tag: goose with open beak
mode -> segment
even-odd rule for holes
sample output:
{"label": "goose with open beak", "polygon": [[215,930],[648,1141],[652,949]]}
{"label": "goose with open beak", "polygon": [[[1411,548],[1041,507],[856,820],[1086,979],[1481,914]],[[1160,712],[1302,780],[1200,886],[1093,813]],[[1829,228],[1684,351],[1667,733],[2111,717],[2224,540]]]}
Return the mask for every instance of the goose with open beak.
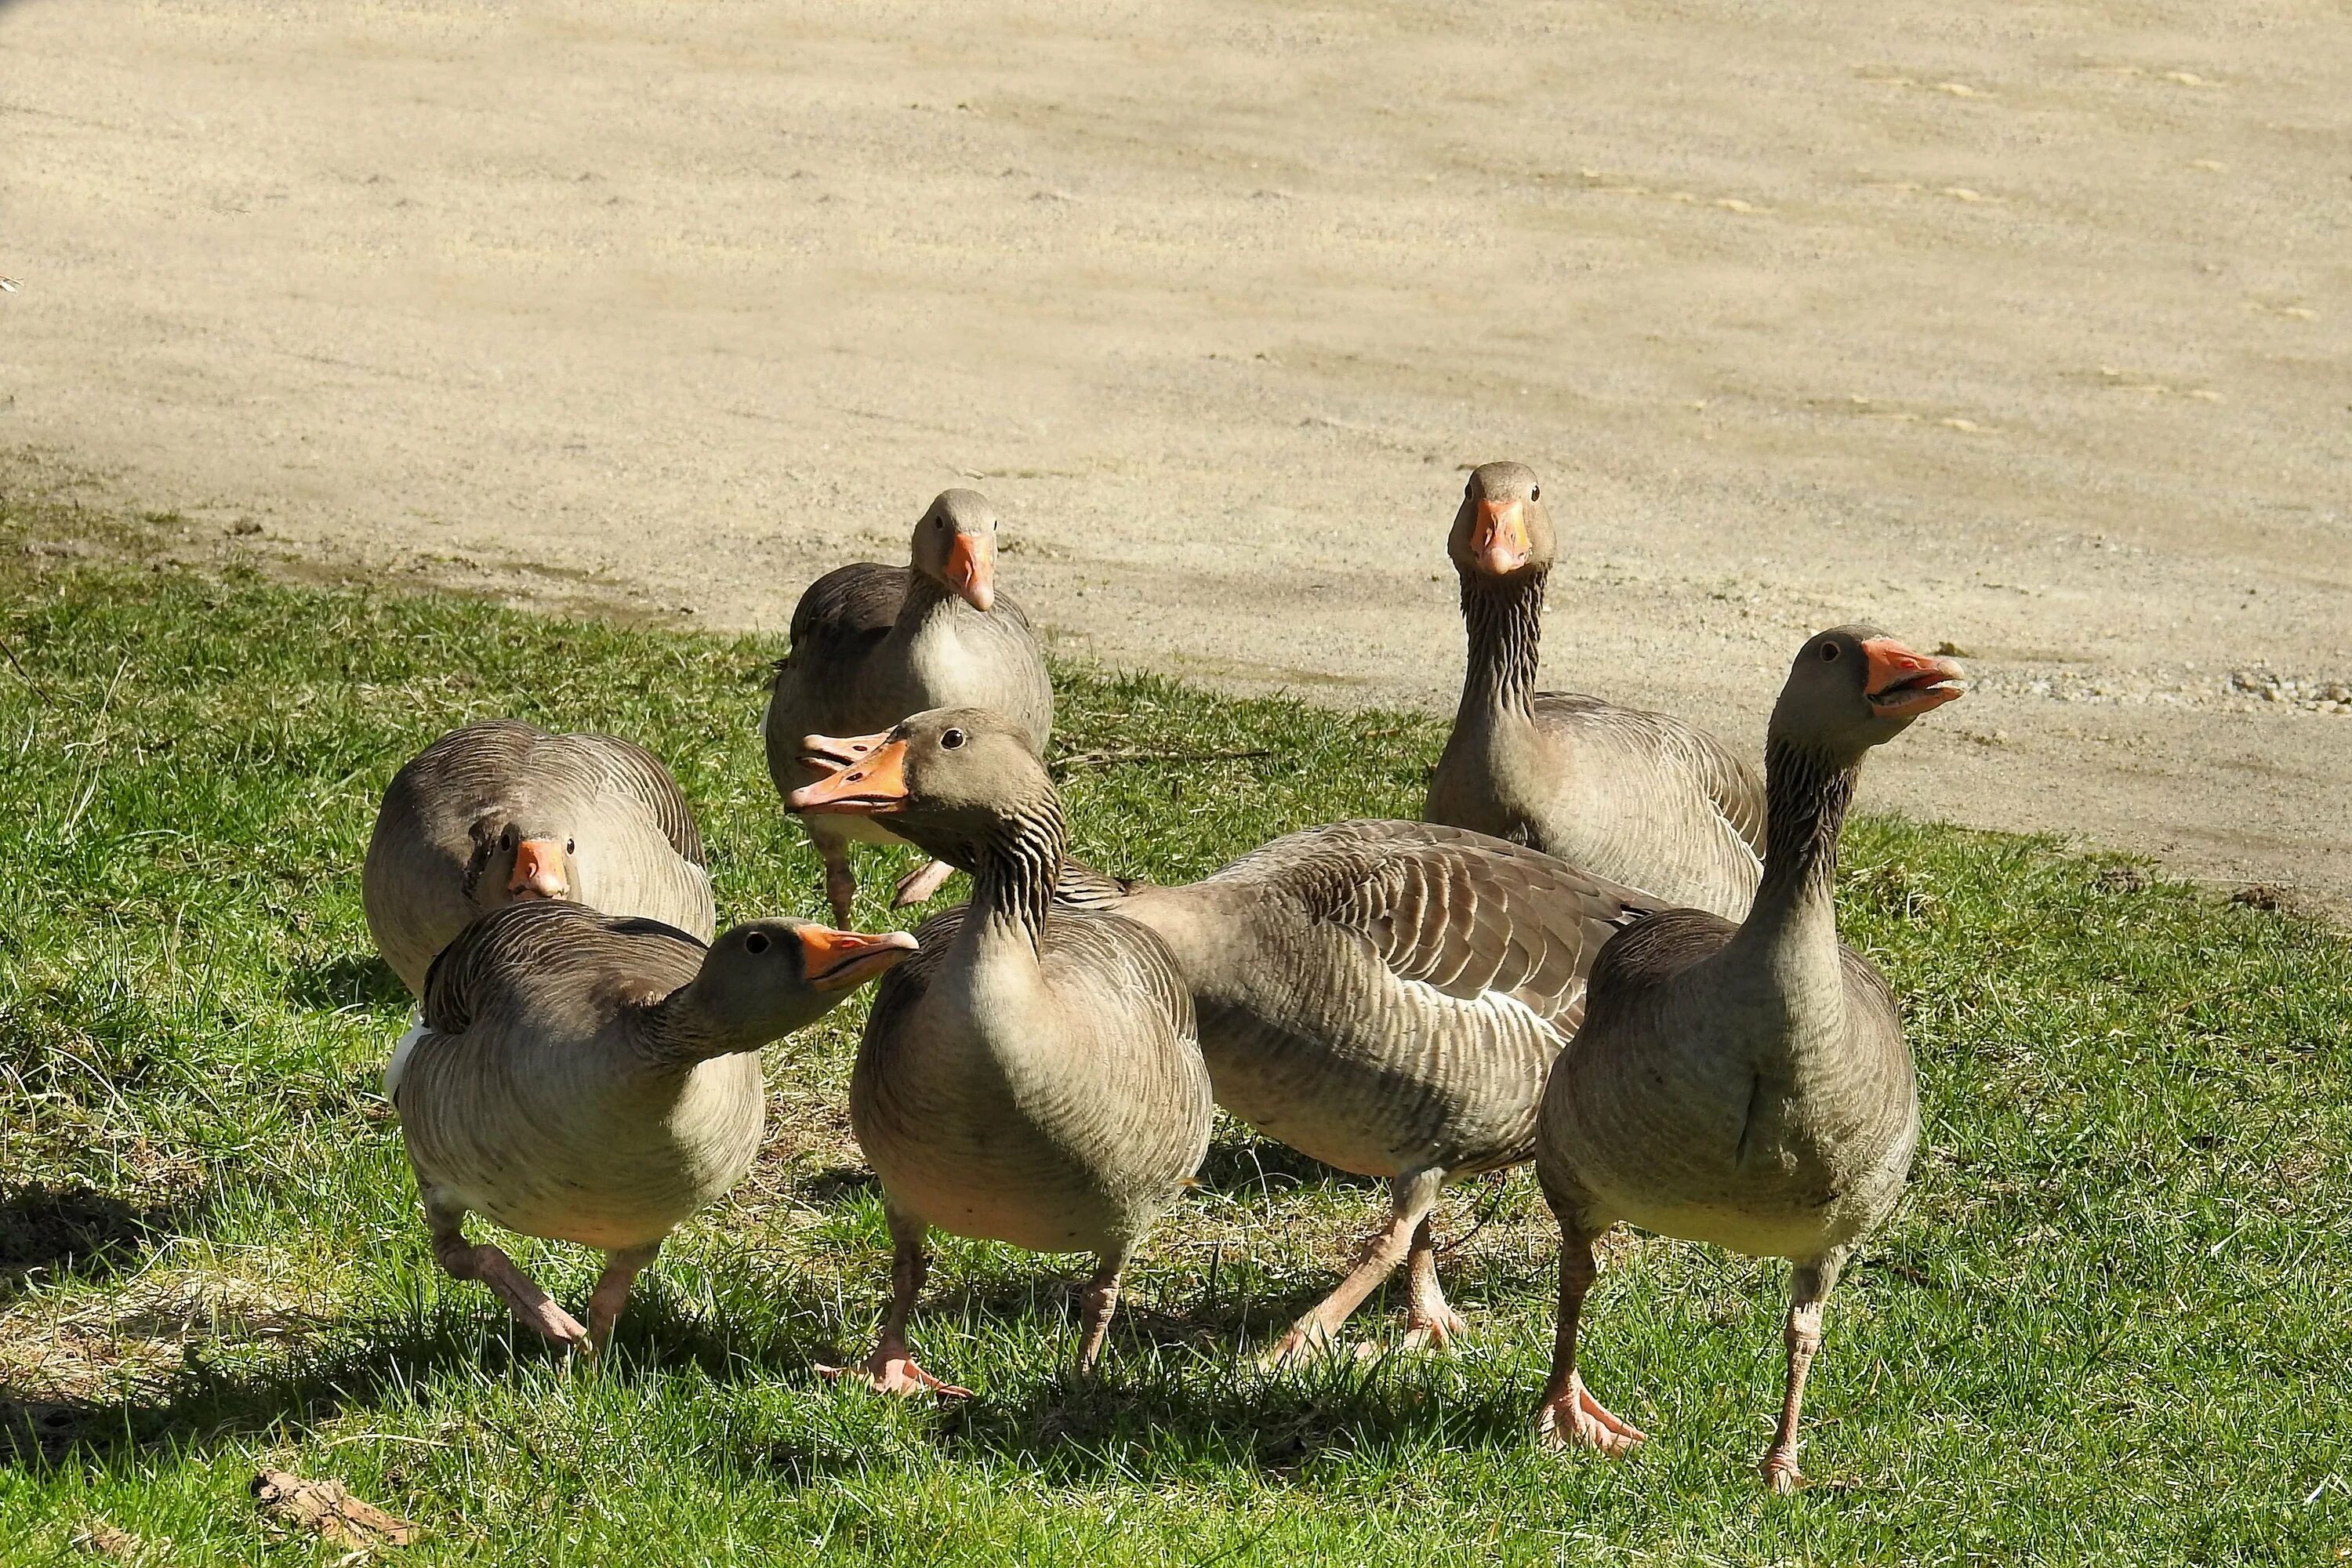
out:
{"label": "goose with open beak", "polygon": [[891,1393],[964,1393],[917,1365],[906,1331],[925,1276],[927,1234],[933,1227],[1045,1252],[1090,1252],[1096,1271],[1083,1292],[1078,1367],[1090,1369],[1101,1354],[1129,1258],[1192,1178],[1205,1151],[1214,1107],[1190,996],[1164,941],[1140,923],[1055,904],[1054,890],[1067,841],[1060,799],[1020,722],[982,709],[916,713],[887,731],[840,740],[811,735],[805,753],[824,766],[820,778],[793,791],[793,807],[819,818],[882,819],[923,851],[971,871],[974,900],[917,928],[922,953],[884,978],[850,1081],[851,1124],[881,1184],[894,1246],[891,1301],[875,1350],[860,1367],[834,1370]]}
{"label": "goose with open beak", "polygon": [[[709,944],[653,920],[606,916],[566,901],[530,900],[505,907],[468,926],[431,965],[419,1022],[400,1043],[384,1077],[424,1202],[436,1259],[453,1278],[479,1280],[503,1300],[520,1322],[554,1341],[592,1352],[604,1347],[637,1274],[673,1228],[729,1190],[748,1170],[760,1149],[764,1105],[760,1047],[813,1024],[861,985],[912,958],[918,943],[908,932],[856,933],[784,918],[737,925]],[[603,1248],[607,1265],[588,1302],[584,1325],[557,1304],[494,1244],[470,1244],[462,1225],[475,1212],[514,1232]]]}
{"label": "goose with open beak", "polygon": [[1959,666],[1915,652],[1872,626],[1822,631],[1800,649],[1770,720],[1767,737],[1768,840],[1762,880],[1746,921],[1737,924],[1697,908],[1671,910],[1634,923],[1609,942],[1591,969],[1583,1028],[1549,1073],[1536,1130],[1537,1174],[1562,1231],[1557,1348],[1537,1420],[1546,1440],[1621,1455],[1643,1439],[1639,1430],[1599,1403],[1577,1371],[1578,1342],[1599,1236],[1621,1219],[1660,1234],[1791,1261],[1783,1410],[1761,1473],[1778,1492],[1799,1487],[1799,1424],[1807,1376],[1821,1345],[1823,1305],[1844,1263],[1895,1207],[1920,1134],[1916,1076],[1893,993],[1875,966],[1839,940],[1834,894],[1838,839],[1863,760],[1923,714],[1962,696]]}

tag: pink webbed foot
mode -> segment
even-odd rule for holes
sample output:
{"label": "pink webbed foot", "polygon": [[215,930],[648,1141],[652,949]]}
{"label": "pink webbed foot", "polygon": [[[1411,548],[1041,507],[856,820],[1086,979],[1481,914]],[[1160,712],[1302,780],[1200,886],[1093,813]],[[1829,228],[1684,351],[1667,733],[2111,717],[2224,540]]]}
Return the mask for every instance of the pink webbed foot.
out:
{"label": "pink webbed foot", "polygon": [[943,1398],[969,1398],[972,1392],[967,1388],[950,1384],[922,1369],[904,1349],[894,1352],[878,1349],[858,1366],[816,1366],[816,1373],[831,1381],[846,1382],[899,1397],[910,1397],[928,1392]]}
{"label": "pink webbed foot", "polygon": [[1794,1452],[1784,1452],[1776,1447],[1766,1456],[1759,1467],[1763,1480],[1770,1490],[1778,1495],[1792,1495],[1809,1483],[1800,1471]]}
{"label": "pink webbed foot", "polygon": [[1405,1333],[1399,1349],[1410,1352],[1446,1352],[1452,1349],[1455,1341],[1469,1334],[1471,1325],[1457,1312],[1443,1305],[1435,1311],[1409,1313]]}
{"label": "pink webbed foot", "polygon": [[1646,1435],[1604,1407],[1593,1397],[1579,1374],[1566,1395],[1548,1402],[1538,1410],[1536,1425],[1538,1440],[1554,1447],[1588,1447],[1613,1458],[1625,1456],[1635,1445],[1646,1440]]}
{"label": "pink webbed foot", "polygon": [[445,1255],[442,1261],[453,1277],[476,1279],[506,1301],[515,1320],[551,1341],[575,1350],[593,1350],[589,1330],[551,1299],[499,1247],[486,1244],[459,1254]]}
{"label": "pink webbed foot", "polygon": [[896,887],[892,908],[902,908],[925,902],[954,874],[955,868],[942,861],[931,860],[900,879]]}

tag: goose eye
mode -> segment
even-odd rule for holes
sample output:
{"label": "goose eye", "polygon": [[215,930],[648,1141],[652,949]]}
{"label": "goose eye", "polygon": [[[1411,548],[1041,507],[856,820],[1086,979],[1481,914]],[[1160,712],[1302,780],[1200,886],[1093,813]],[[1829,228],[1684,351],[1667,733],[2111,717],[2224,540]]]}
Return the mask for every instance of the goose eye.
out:
{"label": "goose eye", "polygon": [[499,840],[500,847],[509,852],[518,847],[518,836],[516,828],[509,826],[502,831]]}
{"label": "goose eye", "polygon": [[950,728],[942,732],[940,743],[943,749],[958,749],[965,743],[967,737],[965,731],[957,728]]}
{"label": "goose eye", "polygon": [[770,939],[765,933],[755,931],[747,935],[744,945],[747,952],[754,955],[764,953],[772,944]]}
{"label": "goose eye", "polygon": [[565,844],[565,852],[567,856],[573,854],[575,850],[575,841],[568,837]]}
{"label": "goose eye", "polygon": [[1539,484],[1531,488],[1529,497],[1530,501],[1540,500],[1541,492]]}
{"label": "goose eye", "polygon": [[1840,656],[1839,647],[1833,643],[1824,643],[1821,649],[1821,657],[1824,662],[1834,662]]}

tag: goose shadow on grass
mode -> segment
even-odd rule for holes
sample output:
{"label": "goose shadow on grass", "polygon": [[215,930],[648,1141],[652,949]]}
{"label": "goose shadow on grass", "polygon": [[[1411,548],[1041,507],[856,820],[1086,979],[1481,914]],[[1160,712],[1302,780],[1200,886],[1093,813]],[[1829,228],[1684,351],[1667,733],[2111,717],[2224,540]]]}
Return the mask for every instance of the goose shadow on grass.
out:
{"label": "goose shadow on grass", "polygon": [[[1350,1453],[1392,1442],[1513,1442],[1524,1417],[1522,1391],[1494,1389],[1441,1362],[1328,1363],[1275,1375],[1259,1372],[1242,1356],[1244,1323],[1254,1345],[1316,1298],[1313,1289],[1281,1298],[1200,1300],[1175,1313],[1139,1302],[1122,1311],[1102,1372],[1081,1376],[1067,1363],[1076,1334],[1076,1275],[940,1292],[926,1301],[925,1317],[1008,1325],[1061,1354],[1055,1370],[997,1393],[941,1406],[931,1437],[946,1455],[993,1455],[1066,1479],[1131,1471],[1139,1461],[1184,1464],[1206,1457],[1282,1475],[1324,1452]],[[520,1369],[560,1365],[565,1354],[509,1323],[487,1297],[458,1290],[423,1321],[343,1324],[331,1344],[251,1370],[221,1368],[200,1358],[121,1396],[67,1394],[0,1375],[0,1467],[35,1471],[110,1461],[160,1450],[199,1457],[398,1401],[445,1379],[501,1379]],[[685,1313],[656,1279],[631,1302],[603,1376],[651,1380],[690,1365],[713,1384],[818,1387],[816,1365],[854,1359],[831,1343],[745,1330],[740,1319]],[[821,1423],[751,1458],[804,1483],[871,1466],[872,1456]],[[772,1302],[787,1321],[805,1321],[830,1303],[813,1289],[804,1299]]]}
{"label": "goose shadow on grass", "polygon": [[351,1006],[407,1006],[415,1003],[405,985],[377,953],[344,953],[298,965],[286,977],[284,995],[292,1004],[317,1011],[331,1011]]}
{"label": "goose shadow on grass", "polygon": [[79,1184],[32,1184],[0,1187],[0,1307],[18,1298],[40,1275],[73,1272],[100,1280],[131,1269],[160,1245],[183,1233],[198,1216],[200,1205],[190,1197],[152,1201],[109,1193]]}
{"label": "goose shadow on grass", "polygon": [[[162,1448],[200,1457],[262,1434],[297,1430],[396,1400],[413,1399],[418,1387],[452,1378],[501,1379],[520,1369],[562,1367],[568,1352],[512,1323],[488,1293],[461,1289],[450,1293],[423,1322],[347,1322],[333,1329],[331,1344],[295,1352],[264,1367],[231,1370],[191,1354],[186,1365],[117,1395],[62,1392],[29,1379],[0,1374],[0,1468],[38,1469]],[[625,1378],[653,1376],[690,1363],[716,1383],[809,1381],[814,1358],[809,1345],[764,1338],[682,1313],[657,1284],[640,1287],[616,1334],[607,1374]]]}

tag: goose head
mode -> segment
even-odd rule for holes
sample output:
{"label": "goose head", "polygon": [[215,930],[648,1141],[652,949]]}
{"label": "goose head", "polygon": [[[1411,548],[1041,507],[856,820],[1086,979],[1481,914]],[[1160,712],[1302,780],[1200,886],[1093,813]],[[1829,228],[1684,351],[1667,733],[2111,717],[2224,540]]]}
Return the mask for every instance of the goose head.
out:
{"label": "goose head", "polygon": [[698,975],[690,984],[697,1011],[730,1037],[761,1043],[781,1037],[816,1021],[860,985],[908,959],[918,951],[917,938],[904,931],[864,933],[836,930],[809,921],[785,918],[749,921],[720,933],[708,949]]}
{"label": "goose head", "polygon": [[1531,469],[1515,461],[1484,463],[1471,474],[1448,540],[1449,554],[1465,582],[1511,583],[1549,570],[1554,562],[1555,541],[1551,523],[1541,499],[1541,488]]}
{"label": "goose head", "polygon": [[992,710],[937,709],[911,716],[888,731],[846,739],[811,734],[802,742],[804,763],[829,771],[827,776],[793,792],[788,802],[797,811],[884,817],[892,831],[950,863],[970,866],[973,848],[993,837],[1003,822],[1056,813],[1054,787],[1025,731],[1011,719]]}
{"label": "goose head", "polygon": [[1822,632],[1808,639],[1798,654],[1771,718],[1769,733],[1774,739],[1806,745],[1843,763],[1856,762],[1869,749],[1894,738],[1922,714],[1965,694],[1962,668],[1948,658],[1919,654],[1875,627],[1851,625]]}
{"label": "goose head", "polygon": [[937,582],[977,609],[985,612],[992,606],[997,516],[990,503],[975,490],[951,488],[938,496],[915,526],[911,549],[912,568]]}
{"label": "goose head", "polygon": [[482,817],[471,829],[475,848],[467,876],[467,891],[476,903],[488,910],[530,900],[570,900],[579,883],[577,837],[564,825],[529,812]]}

